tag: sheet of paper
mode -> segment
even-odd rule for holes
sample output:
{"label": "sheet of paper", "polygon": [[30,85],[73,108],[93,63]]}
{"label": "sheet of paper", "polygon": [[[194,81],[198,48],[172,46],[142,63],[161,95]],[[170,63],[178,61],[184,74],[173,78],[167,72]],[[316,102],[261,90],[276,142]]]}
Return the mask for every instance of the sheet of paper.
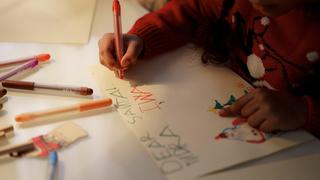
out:
{"label": "sheet of paper", "polygon": [[89,38],[95,7],[96,0],[0,0],[0,22],[1,26],[0,31],[0,41],[5,42],[33,42],[56,43],[86,43]]}
{"label": "sheet of paper", "polygon": [[234,102],[236,99],[253,88],[229,69],[211,65],[204,66],[200,60],[200,52],[185,47],[149,61],[142,62],[130,71],[126,72],[127,81],[116,79],[114,74],[101,65],[93,66],[92,72],[101,89],[103,95],[113,98],[114,102],[128,127],[133,130],[139,140],[146,148],[150,155],[168,179],[191,179],[210,172],[215,172],[251,160],[256,159],[313,139],[311,135],[303,131],[299,131],[276,135],[265,134],[248,126],[245,119],[237,118],[223,118],[217,115],[217,110]]}

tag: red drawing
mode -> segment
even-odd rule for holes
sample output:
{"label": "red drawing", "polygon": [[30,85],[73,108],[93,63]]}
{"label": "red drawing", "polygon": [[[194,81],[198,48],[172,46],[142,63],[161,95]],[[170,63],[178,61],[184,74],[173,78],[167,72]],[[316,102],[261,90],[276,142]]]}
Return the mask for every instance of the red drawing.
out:
{"label": "red drawing", "polygon": [[249,143],[255,144],[259,144],[264,142],[272,136],[271,134],[268,134],[261,131],[257,129],[255,129],[249,126],[247,122],[247,119],[243,118],[237,118],[232,121],[232,127],[227,128],[223,129],[221,133],[218,134],[215,138],[215,140],[226,139],[242,141]]}
{"label": "red drawing", "polygon": [[130,93],[132,94],[134,99],[138,104],[140,111],[143,113],[148,111],[157,110],[161,109],[160,106],[163,102],[159,102],[154,98],[152,93],[150,92],[143,91],[139,89],[135,86],[136,87],[133,87]]}

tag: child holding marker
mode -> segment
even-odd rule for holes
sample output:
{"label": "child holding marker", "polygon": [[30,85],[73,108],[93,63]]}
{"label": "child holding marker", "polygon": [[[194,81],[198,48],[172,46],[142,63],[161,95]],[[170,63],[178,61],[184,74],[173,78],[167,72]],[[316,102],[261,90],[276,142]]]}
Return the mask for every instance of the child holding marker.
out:
{"label": "child holding marker", "polygon": [[[194,43],[205,49],[201,60],[205,63],[224,63],[246,80],[252,84],[256,89],[241,97],[230,107],[220,111],[220,116],[240,116],[248,119],[248,123],[253,127],[258,128],[265,132],[285,131],[304,128],[316,136],[320,137],[320,78],[320,37],[318,33],[320,29],[320,2],[315,0],[190,0],[172,0],[159,10],[148,14],[139,19],[128,33],[123,36],[126,51],[121,61],[121,68],[126,69],[135,64],[138,58],[153,56],[179,47],[189,42]],[[111,70],[116,71],[120,66],[116,62],[114,56],[114,35],[108,32],[99,40],[100,62]]]}

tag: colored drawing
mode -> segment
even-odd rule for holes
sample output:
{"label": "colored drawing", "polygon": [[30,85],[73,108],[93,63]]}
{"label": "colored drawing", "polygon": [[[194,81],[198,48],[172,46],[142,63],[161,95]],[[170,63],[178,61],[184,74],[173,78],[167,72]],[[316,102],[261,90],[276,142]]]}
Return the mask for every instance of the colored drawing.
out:
{"label": "colored drawing", "polygon": [[264,142],[272,136],[271,134],[268,134],[261,131],[253,128],[248,125],[247,120],[248,119],[242,118],[237,118],[232,121],[232,127],[230,127],[223,129],[221,133],[218,134],[215,138],[215,140],[226,139],[241,141],[254,144],[259,144]]}
{"label": "colored drawing", "polygon": [[[247,120],[248,119],[241,118],[237,118],[232,121],[232,127],[230,127],[223,129],[221,133],[218,134],[215,138],[216,140],[223,139],[229,139],[247,142],[248,143],[259,144],[264,142],[272,136],[263,132],[259,130],[253,128],[248,125]],[[236,102],[236,98],[232,95],[231,95],[226,103],[222,103],[217,100],[214,100],[214,102],[210,108],[209,106],[209,111],[215,113],[217,115],[219,110],[229,106]],[[249,93],[245,89],[244,94]]]}
{"label": "colored drawing", "polygon": [[232,95],[231,94],[227,102],[223,103],[219,102],[218,100],[214,100],[213,105],[212,103],[212,107],[211,105],[208,110],[210,112],[214,112],[212,113],[218,114],[218,110],[222,109],[231,105],[236,102],[236,98]]}

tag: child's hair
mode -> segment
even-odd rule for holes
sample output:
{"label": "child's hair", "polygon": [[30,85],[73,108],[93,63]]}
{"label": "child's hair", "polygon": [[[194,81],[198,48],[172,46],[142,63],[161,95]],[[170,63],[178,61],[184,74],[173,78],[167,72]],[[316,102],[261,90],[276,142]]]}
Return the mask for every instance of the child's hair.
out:
{"label": "child's hair", "polygon": [[319,2],[309,3],[308,3],[304,6],[306,13],[307,18],[311,19],[316,18],[314,19],[320,18],[320,0]]}
{"label": "child's hair", "polygon": [[201,58],[202,62],[206,64],[208,62],[216,64],[219,63],[223,63],[227,61],[230,57],[231,52],[233,48],[236,44],[236,37],[232,31],[231,27],[229,22],[227,22],[226,18],[229,14],[229,12],[234,5],[235,0],[224,0],[222,9],[220,14],[217,18],[213,20],[209,20],[205,22],[199,27],[198,32],[196,36],[196,44],[199,44],[204,50]]}
{"label": "child's hair", "polygon": [[170,1],[171,0],[138,0],[139,3],[145,8],[149,11],[151,12],[159,9],[163,7],[166,3]]}

